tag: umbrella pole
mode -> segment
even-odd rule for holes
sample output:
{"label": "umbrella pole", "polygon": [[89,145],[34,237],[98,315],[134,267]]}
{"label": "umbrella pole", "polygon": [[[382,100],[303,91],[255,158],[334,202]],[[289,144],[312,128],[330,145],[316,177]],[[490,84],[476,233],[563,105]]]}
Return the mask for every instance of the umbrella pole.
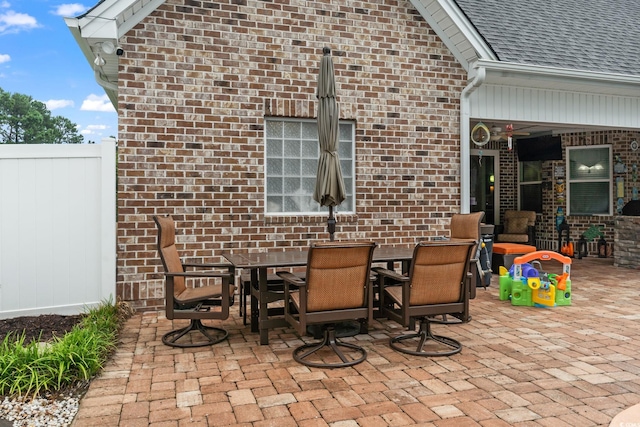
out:
{"label": "umbrella pole", "polygon": [[334,241],[334,235],[336,227],[336,221],[334,215],[333,206],[329,206],[329,207],[328,230],[330,235],[330,241]]}

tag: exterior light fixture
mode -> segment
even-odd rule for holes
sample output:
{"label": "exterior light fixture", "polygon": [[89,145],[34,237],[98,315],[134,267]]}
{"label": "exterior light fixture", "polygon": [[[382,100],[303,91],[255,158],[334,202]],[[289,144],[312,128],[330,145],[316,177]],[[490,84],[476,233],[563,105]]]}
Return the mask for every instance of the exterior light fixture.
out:
{"label": "exterior light fixture", "polygon": [[102,42],[100,47],[101,47],[102,52],[108,55],[112,54],[115,52],[116,48],[113,42],[109,41],[104,41],[106,42]]}
{"label": "exterior light fixture", "polygon": [[106,63],[105,59],[99,54],[98,54],[94,60],[94,65],[100,67],[104,66]]}
{"label": "exterior light fixture", "polygon": [[591,173],[592,170],[597,170],[595,171],[603,170],[604,168],[603,164],[597,163],[595,165],[589,166],[583,164],[579,165],[577,169],[581,171],[586,171],[586,173]]}

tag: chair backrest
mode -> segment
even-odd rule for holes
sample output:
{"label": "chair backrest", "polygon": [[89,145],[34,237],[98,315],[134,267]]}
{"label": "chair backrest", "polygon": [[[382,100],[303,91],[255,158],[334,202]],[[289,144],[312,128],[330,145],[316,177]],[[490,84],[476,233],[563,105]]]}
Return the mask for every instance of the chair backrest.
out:
{"label": "chair backrest", "polygon": [[463,291],[468,269],[472,249],[476,244],[476,240],[459,240],[455,241],[434,241],[419,243],[415,248],[410,273],[410,293],[409,302],[410,306],[453,303],[462,301],[466,296]]}
{"label": "chair backrest", "polygon": [[[178,273],[185,272],[175,244],[175,223],[171,216],[161,217],[163,216],[152,216],[158,228],[158,249],[165,272],[174,273]],[[174,295],[179,295],[185,290],[186,286],[184,277],[175,276],[173,279],[174,283]]]}
{"label": "chair backrest", "polygon": [[306,277],[307,297],[307,312],[347,309],[362,307],[367,304],[367,289],[370,278],[370,270],[373,252],[376,244],[372,242],[356,243],[335,243],[315,243],[311,245],[308,256]]}
{"label": "chair backrest", "polygon": [[506,210],[504,218],[506,223],[512,220],[516,220],[519,218],[526,218],[526,226],[535,226],[536,218],[536,211],[526,211],[510,210]]}
{"label": "chair backrest", "polygon": [[450,228],[450,239],[473,239],[479,242],[480,238],[480,225],[485,213],[482,211],[466,214],[455,214],[451,217]]}

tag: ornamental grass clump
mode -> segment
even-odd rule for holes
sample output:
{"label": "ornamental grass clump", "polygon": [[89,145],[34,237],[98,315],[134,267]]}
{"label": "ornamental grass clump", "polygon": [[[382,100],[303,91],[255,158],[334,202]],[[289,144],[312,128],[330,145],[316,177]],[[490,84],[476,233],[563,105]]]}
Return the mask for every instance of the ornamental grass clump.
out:
{"label": "ornamental grass clump", "polygon": [[104,302],[97,307],[89,310],[72,330],[60,338],[56,337],[49,343],[42,344],[36,341],[25,342],[25,336],[7,335],[0,344],[0,395],[36,396],[44,392],[56,392],[79,381],[87,381],[101,370],[104,363],[116,346],[119,327],[127,316],[122,313],[122,305]]}

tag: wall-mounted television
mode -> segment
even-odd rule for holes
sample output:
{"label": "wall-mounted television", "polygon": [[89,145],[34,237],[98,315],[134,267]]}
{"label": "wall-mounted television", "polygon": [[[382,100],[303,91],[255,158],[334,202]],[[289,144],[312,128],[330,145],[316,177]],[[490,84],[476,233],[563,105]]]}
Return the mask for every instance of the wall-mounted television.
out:
{"label": "wall-mounted television", "polygon": [[544,136],[529,138],[517,138],[517,153],[519,161],[536,161],[559,160],[563,160],[563,155],[561,137],[559,136],[546,135]]}

